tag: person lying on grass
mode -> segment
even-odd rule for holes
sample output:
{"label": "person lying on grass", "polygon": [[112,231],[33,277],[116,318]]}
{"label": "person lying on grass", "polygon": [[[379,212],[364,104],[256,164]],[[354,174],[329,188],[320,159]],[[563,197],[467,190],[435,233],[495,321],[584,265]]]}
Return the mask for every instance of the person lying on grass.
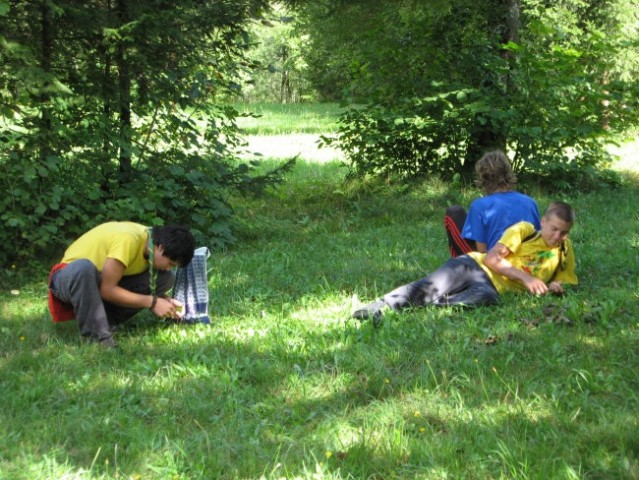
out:
{"label": "person lying on grass", "polygon": [[538,207],[534,199],[515,190],[516,178],[509,160],[502,151],[496,150],[484,154],[475,165],[476,185],[483,190],[484,196],[473,201],[467,214],[463,207],[456,205],[447,208],[444,217],[444,226],[447,234],[450,254],[455,257],[475,251],[486,253],[495,245],[508,227],[521,221],[532,223],[536,229],[540,229],[540,217]]}
{"label": "person lying on grass", "polygon": [[143,225],[131,222],[106,222],[88,231],[69,246],[60,262],[52,267],[49,277],[49,307],[53,321],[58,322],[77,318],[81,335],[108,348],[118,348],[117,344],[112,337],[112,327],[125,321],[144,308],[149,308],[157,317],[178,319],[180,315],[180,303],[163,295],[172,288],[175,277],[171,268],[188,265],[194,255],[195,239],[189,230],[179,226],[161,226],[149,228]]}
{"label": "person lying on grass", "polygon": [[575,221],[574,209],[566,202],[555,202],[550,205],[541,219],[541,228],[538,232],[529,222],[520,222],[508,228],[497,244],[487,253],[473,252],[449,260],[437,270],[424,278],[397,288],[376,301],[354,311],[351,317],[359,319],[372,318],[376,325],[388,309],[398,310],[404,307],[429,305],[444,306],[460,305],[465,306],[491,305],[498,302],[500,294],[507,291],[526,292],[536,295],[544,295],[548,293],[564,294],[563,284],[577,284],[574,253],[568,235]]}

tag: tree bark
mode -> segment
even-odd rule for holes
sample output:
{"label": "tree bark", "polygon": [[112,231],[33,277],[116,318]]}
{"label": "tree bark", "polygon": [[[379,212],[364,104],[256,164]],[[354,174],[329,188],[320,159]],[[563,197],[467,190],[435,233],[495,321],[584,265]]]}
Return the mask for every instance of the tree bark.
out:
{"label": "tree bark", "polygon": [[290,99],[290,83],[289,74],[287,66],[287,63],[289,56],[288,48],[284,45],[281,52],[282,72],[280,86],[280,103],[288,103]]}
{"label": "tree bark", "polygon": [[[48,79],[43,82],[41,93],[39,93],[40,111],[41,116],[39,128],[40,132],[39,149],[39,155],[42,163],[53,151],[50,143],[52,126],[51,112],[49,106],[50,96],[46,90],[50,83]],[[53,39],[52,13],[49,4],[43,1],[40,6],[41,12],[41,54],[40,65],[43,71],[47,75],[51,75],[52,65]]]}
{"label": "tree bark", "polygon": [[[481,124],[477,122],[475,130],[471,132],[462,174],[468,178],[474,174],[474,165],[485,152],[497,149],[505,151],[507,142],[506,133],[501,129],[489,123]],[[505,44],[518,41],[520,24],[520,0],[499,0],[495,8],[495,12],[504,12],[501,16],[497,15],[490,26],[492,31],[501,33],[496,37],[496,41]],[[488,80],[481,87],[493,95],[508,95],[511,87],[511,77],[509,73],[504,73],[497,84]],[[503,59],[508,60],[512,53],[508,50],[502,49],[500,54]],[[487,72],[485,79],[490,78],[492,72]]]}
{"label": "tree bark", "polygon": [[[116,59],[119,76],[118,85],[119,111],[119,180],[120,184],[129,183],[132,179],[132,165],[131,148],[132,136],[131,113],[131,70],[129,60],[127,57],[127,40],[121,38],[117,52]],[[117,14],[120,26],[126,25],[129,21],[128,0],[117,0]]]}

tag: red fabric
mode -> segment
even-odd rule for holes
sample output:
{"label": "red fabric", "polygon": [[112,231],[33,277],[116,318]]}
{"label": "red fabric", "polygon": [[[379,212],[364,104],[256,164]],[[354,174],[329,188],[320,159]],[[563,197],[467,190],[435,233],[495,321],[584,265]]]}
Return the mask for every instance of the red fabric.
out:
{"label": "red fabric", "polygon": [[444,225],[447,231],[450,233],[451,239],[454,244],[449,246],[451,257],[456,257],[462,254],[468,253],[474,251],[474,250],[461,235],[461,233],[458,228],[454,221],[450,216],[446,215],[444,218]]}
{"label": "red fabric", "polygon": [[[75,313],[72,305],[62,301],[53,295],[51,288],[49,288],[48,294],[48,302],[49,310],[51,314],[53,322],[62,322],[72,320],[75,318]],[[49,287],[51,286],[51,280],[54,273],[66,267],[68,264],[64,263],[60,263],[53,266],[49,275]]]}

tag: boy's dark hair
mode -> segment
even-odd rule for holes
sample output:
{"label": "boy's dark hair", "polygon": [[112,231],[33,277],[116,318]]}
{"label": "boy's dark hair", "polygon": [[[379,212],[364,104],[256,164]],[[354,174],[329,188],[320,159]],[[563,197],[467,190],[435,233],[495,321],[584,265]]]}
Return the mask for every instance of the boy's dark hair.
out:
{"label": "boy's dark hair", "polygon": [[498,191],[514,190],[517,180],[510,162],[506,155],[501,150],[496,150],[485,153],[475,165],[476,180],[475,181],[476,185],[488,194]]}
{"label": "boy's dark hair", "polygon": [[558,201],[550,204],[546,210],[545,215],[547,217],[555,216],[561,220],[570,224],[574,224],[576,216],[573,207],[567,203],[562,201]]}
{"label": "boy's dark hair", "polygon": [[164,251],[164,255],[177,263],[180,267],[184,267],[189,264],[194,254],[195,245],[195,241],[194,237],[190,231],[184,227],[173,225],[168,225],[164,226],[157,226],[152,228],[152,239],[154,244],[158,246],[161,245]]}

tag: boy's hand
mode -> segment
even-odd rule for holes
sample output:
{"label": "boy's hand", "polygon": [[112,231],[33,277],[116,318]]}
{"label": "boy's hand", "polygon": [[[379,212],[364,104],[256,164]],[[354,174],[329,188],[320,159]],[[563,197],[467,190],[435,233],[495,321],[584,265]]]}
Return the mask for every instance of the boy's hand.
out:
{"label": "boy's hand", "polygon": [[549,289],[553,294],[560,295],[564,294],[564,290],[561,284],[561,282],[556,281],[552,281],[548,286]]}
{"label": "boy's hand", "polygon": [[184,305],[179,301],[175,299],[171,298],[170,301],[172,302],[175,307],[175,311],[177,315],[177,318],[180,318],[184,317],[185,311]]}
{"label": "boy's hand", "polygon": [[529,277],[524,280],[524,284],[530,293],[534,295],[545,295],[549,291],[549,287],[543,281],[532,276],[527,276]]}
{"label": "boy's hand", "polygon": [[157,302],[152,311],[155,315],[162,318],[180,319],[184,314],[177,311],[180,306],[183,309],[182,303],[170,298],[158,297]]}

